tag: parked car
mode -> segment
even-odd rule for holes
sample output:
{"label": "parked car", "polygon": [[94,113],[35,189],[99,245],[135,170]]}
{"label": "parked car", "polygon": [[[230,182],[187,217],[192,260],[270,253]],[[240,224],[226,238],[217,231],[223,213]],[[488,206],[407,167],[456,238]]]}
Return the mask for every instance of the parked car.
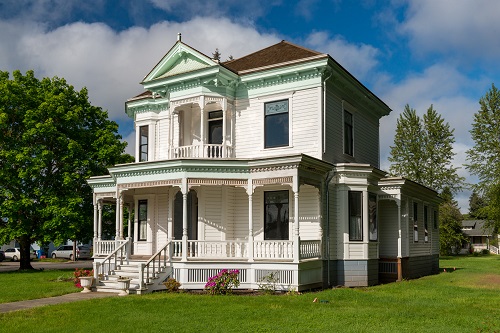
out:
{"label": "parked car", "polygon": [[[5,259],[5,260],[9,260],[16,261],[20,260],[21,256],[20,249],[18,248],[9,248],[4,251]],[[30,249],[30,260],[36,259],[37,258],[36,251],[31,248]]]}
{"label": "parked car", "polygon": [[[65,258],[71,260],[73,259],[73,245],[60,245],[56,250],[52,251],[52,258]],[[90,259],[91,257],[90,248],[86,246],[82,245],[78,245],[76,249],[76,259]]]}
{"label": "parked car", "polygon": [[0,250],[0,261],[1,263],[4,259],[5,261],[5,256],[4,251]]}

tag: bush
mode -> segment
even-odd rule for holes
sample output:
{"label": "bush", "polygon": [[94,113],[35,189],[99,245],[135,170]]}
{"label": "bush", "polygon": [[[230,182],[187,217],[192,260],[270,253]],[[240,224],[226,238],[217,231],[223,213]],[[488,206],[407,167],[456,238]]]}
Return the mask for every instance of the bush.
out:
{"label": "bush", "polygon": [[239,270],[232,270],[222,269],[218,274],[214,276],[209,278],[205,286],[205,291],[212,295],[219,295],[228,294],[232,293],[232,288],[236,288],[241,284],[238,278]]}
{"label": "bush", "polygon": [[73,280],[75,287],[79,288],[83,288],[82,287],[80,284],[80,277],[84,277],[89,276],[93,277],[94,275],[94,271],[85,269],[76,268],[73,274],[74,277]]}
{"label": "bush", "polygon": [[163,284],[165,285],[167,292],[176,292],[180,289],[178,288],[182,285],[176,279],[172,278],[168,278]]}
{"label": "bush", "polygon": [[482,255],[489,255],[490,253],[491,252],[487,249],[483,249],[481,252]]}
{"label": "bush", "polygon": [[258,285],[259,289],[264,291],[267,294],[271,294],[275,292],[276,291],[276,287],[279,282],[279,277],[278,272],[272,272],[267,275],[262,277],[259,282]]}

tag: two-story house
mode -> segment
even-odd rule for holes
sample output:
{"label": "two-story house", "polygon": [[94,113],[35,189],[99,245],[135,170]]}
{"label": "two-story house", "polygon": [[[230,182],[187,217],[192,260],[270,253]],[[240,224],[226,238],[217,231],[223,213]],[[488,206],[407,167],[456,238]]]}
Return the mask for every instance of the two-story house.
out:
{"label": "two-story house", "polygon": [[[439,236],[437,215],[439,199],[434,191],[402,178],[389,178],[379,168],[379,120],[390,113],[391,109],[330,56],[283,41],[238,59],[222,62],[213,59],[182,42],[180,36],[176,43],[142,81],[145,92],[126,101],[126,113],[134,120],[136,133],[135,163],[114,166],[109,169],[109,175],[91,178],[88,182],[93,189],[95,208],[94,243],[95,277],[99,279],[98,288],[112,287],[114,278],[127,275],[133,278],[129,292],[146,292],[163,288],[162,281],[169,276],[175,277],[187,289],[202,289],[210,276],[225,268],[239,270],[240,288],[257,289],[263,278],[273,272],[279,280],[278,287],[284,290],[291,288],[298,290],[339,285],[364,286],[432,274],[438,271]],[[117,205],[115,240],[102,240],[102,207],[106,204]]]}

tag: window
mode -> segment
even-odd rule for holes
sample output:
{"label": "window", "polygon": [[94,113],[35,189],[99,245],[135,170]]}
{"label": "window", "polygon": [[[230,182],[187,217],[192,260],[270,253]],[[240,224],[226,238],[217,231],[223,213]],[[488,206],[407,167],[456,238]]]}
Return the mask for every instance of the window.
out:
{"label": "window", "polygon": [[139,129],[140,134],[139,143],[139,151],[140,157],[139,162],[148,161],[148,135],[149,133],[148,126],[140,126]]}
{"label": "window", "polygon": [[269,148],[285,146],[289,145],[289,100],[280,100],[282,101],[269,102],[264,104],[264,134],[265,148]]}
{"label": "window", "polygon": [[349,241],[363,241],[362,224],[362,192],[348,191],[349,219]]}
{"label": "window", "polygon": [[418,242],[418,204],[414,202],[413,205],[413,216],[414,234],[414,242]]}
{"label": "window", "polygon": [[368,198],[369,221],[369,240],[372,241],[377,241],[378,239],[378,234],[377,213],[377,195],[373,193],[369,193]]}
{"label": "window", "polygon": [[433,212],[433,225],[434,229],[437,229],[438,227],[438,213],[435,209]]}
{"label": "window", "polygon": [[289,192],[285,190],[283,191],[274,191],[264,192],[264,240],[289,240]]}
{"label": "window", "polygon": [[143,241],[147,240],[147,200],[139,200],[138,203],[138,219],[139,227],[138,225],[139,234],[138,236],[139,240]]}
{"label": "window", "polygon": [[344,153],[348,155],[353,156],[353,118],[352,114],[344,110]]}
{"label": "window", "polygon": [[424,242],[428,242],[428,207],[426,206],[424,206]]}
{"label": "window", "polygon": [[218,110],[220,111],[215,111],[209,112],[208,117],[208,124],[209,136],[208,140],[209,140],[208,144],[222,144],[223,134],[222,128],[223,124],[223,114],[222,110]]}

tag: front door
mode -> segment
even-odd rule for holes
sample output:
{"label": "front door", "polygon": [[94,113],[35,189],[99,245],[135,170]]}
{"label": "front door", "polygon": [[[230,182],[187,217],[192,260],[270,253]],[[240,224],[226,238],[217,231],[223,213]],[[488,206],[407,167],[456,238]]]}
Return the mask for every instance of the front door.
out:
{"label": "front door", "polygon": [[[188,232],[188,240],[196,240],[198,231],[198,200],[196,191],[190,190],[187,197],[187,210]],[[182,192],[178,191],[175,197],[174,202],[174,214],[173,235],[176,240],[181,240],[183,232],[183,203]]]}

